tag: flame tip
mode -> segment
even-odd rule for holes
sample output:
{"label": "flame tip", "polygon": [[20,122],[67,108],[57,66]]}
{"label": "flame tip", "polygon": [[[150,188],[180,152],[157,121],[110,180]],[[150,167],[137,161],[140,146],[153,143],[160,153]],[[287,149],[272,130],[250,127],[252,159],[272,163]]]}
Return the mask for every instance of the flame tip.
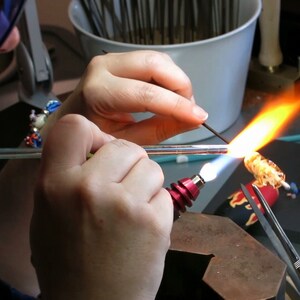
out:
{"label": "flame tip", "polygon": [[244,157],[249,153],[251,153],[260,149],[276,138],[277,138],[287,125],[297,114],[297,112],[300,108],[300,101],[298,101],[293,97],[285,93],[278,96],[278,98],[266,103],[258,114],[241,133],[236,136],[229,145],[229,153],[235,157],[240,158]]}

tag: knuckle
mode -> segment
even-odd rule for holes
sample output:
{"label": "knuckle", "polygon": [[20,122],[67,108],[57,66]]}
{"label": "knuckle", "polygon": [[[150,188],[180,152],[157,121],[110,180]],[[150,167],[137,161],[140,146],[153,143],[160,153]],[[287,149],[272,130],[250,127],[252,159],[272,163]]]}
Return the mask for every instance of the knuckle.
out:
{"label": "knuckle", "polygon": [[82,201],[86,203],[91,203],[95,197],[95,196],[99,194],[101,190],[101,186],[98,180],[96,180],[96,176],[93,176],[93,174],[86,174],[81,177],[81,180],[77,183],[76,190],[75,194],[79,196],[77,197]]}
{"label": "knuckle", "polygon": [[168,202],[168,204],[171,208],[172,213],[173,211],[173,201],[170,193],[164,188],[163,187],[160,191],[161,194],[164,199],[164,203],[167,204]]}
{"label": "knuckle", "polygon": [[40,174],[40,175],[35,188],[35,196],[40,195],[45,198],[46,197],[50,194],[50,195],[53,194],[54,190],[50,187],[52,186],[47,176],[45,176],[42,174]]}
{"label": "knuckle", "polygon": [[[92,57],[87,67],[89,69],[94,67],[97,66],[97,67],[104,62],[104,56],[102,55],[97,55],[93,57]],[[107,55],[109,55],[108,53]]]}
{"label": "knuckle", "polygon": [[126,140],[122,139],[114,139],[116,140],[112,140],[109,144],[106,144],[111,146],[118,151],[122,151],[124,152],[124,156],[129,152],[134,153],[137,155],[143,156],[147,155],[145,150],[143,148],[136,144]]}
{"label": "knuckle", "polygon": [[93,56],[87,66],[87,72],[88,72],[95,69],[98,70],[106,66],[108,66],[110,61],[116,59],[117,54],[115,53],[108,53],[104,55],[99,55]]}
{"label": "knuckle", "polygon": [[146,181],[147,179],[148,178],[152,178],[156,179],[154,181],[157,186],[158,187],[163,185],[164,179],[164,175],[162,169],[158,163],[151,159],[148,156],[143,158],[139,161],[139,168],[142,168],[140,169],[145,170],[145,174],[144,177]]}
{"label": "knuckle", "polygon": [[179,97],[176,97],[175,102],[174,100],[173,111],[178,111],[176,110],[182,109],[182,107],[184,103],[185,99],[184,101],[183,98],[181,96],[177,96]]}
{"label": "knuckle", "polygon": [[144,160],[148,166],[150,169],[151,167],[151,171],[155,176],[155,178],[157,178],[158,181],[159,179],[162,184],[164,180],[164,175],[162,169],[159,165],[159,164],[152,160],[148,158],[145,158]]}
{"label": "knuckle", "polygon": [[172,116],[175,116],[178,111],[180,111],[184,110],[185,106],[186,99],[182,97],[179,95],[178,95],[173,99],[172,106],[171,104],[169,110]]}
{"label": "knuckle", "polygon": [[142,107],[144,107],[145,112],[146,111],[150,109],[151,103],[152,103],[156,100],[158,96],[156,88],[154,85],[145,84],[142,89],[139,90],[137,100],[138,98],[141,103]]}
{"label": "knuckle", "polygon": [[[176,90],[174,90],[174,92],[179,93],[182,91],[189,91],[189,93],[184,96],[190,99],[192,97],[193,93],[193,89],[191,80],[183,71],[181,72],[180,81],[178,81],[178,82]],[[179,78],[179,76],[176,77]]]}
{"label": "knuckle", "polygon": [[34,197],[39,201],[42,199],[49,203],[53,203],[51,205],[58,201],[59,198],[63,195],[64,191],[64,186],[62,186],[61,182],[59,179],[59,175],[55,176],[54,177],[43,171],[42,171],[39,176],[38,180],[37,180],[34,192]]}
{"label": "knuckle", "polygon": [[113,192],[113,195],[114,201],[112,201],[114,211],[118,219],[126,220],[131,219],[133,219],[136,214],[136,207],[134,204],[135,197],[130,193],[129,193],[124,189],[122,189],[122,193],[120,195],[120,191],[119,193]]}
{"label": "knuckle", "polygon": [[57,121],[57,124],[66,124],[73,127],[79,127],[79,129],[82,125],[82,122],[86,120],[87,119],[83,116],[78,114],[67,114],[69,115],[65,115]]}
{"label": "knuckle", "polygon": [[152,51],[148,51],[146,55],[145,56],[145,64],[148,69],[156,69],[161,67],[161,65],[167,61],[171,61],[171,59],[169,55],[165,53],[161,52]]}
{"label": "knuckle", "polygon": [[[99,83],[99,79],[104,71],[106,67],[107,62],[103,55],[99,55],[92,58],[88,65],[87,65],[85,73],[79,85],[81,92],[81,100],[84,101],[91,101],[98,97],[99,95],[104,93],[104,95],[106,91],[106,87],[104,83],[105,82],[104,80],[100,86]],[[101,92],[100,94],[100,90],[101,88]]]}
{"label": "knuckle", "polygon": [[95,87],[93,83],[93,81],[88,80],[84,80],[84,81],[82,84],[81,92],[81,96],[80,98],[81,102],[85,104],[90,101],[94,99],[95,97],[96,91]]}

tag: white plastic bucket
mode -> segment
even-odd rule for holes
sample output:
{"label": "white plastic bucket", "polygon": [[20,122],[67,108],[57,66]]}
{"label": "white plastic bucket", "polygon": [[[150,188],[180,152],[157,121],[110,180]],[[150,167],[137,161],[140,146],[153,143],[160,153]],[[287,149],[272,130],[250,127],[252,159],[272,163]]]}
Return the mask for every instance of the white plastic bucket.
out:
{"label": "white plastic bucket", "polygon": [[[256,24],[261,11],[261,0],[240,0],[239,4],[238,25],[236,29],[221,35],[203,40],[187,43],[167,45],[143,45],[118,42],[93,35],[88,21],[79,0],[72,0],[69,6],[69,17],[79,38],[86,60],[89,61],[93,56],[110,52],[123,52],[135,50],[149,49],[168,53],[176,63],[185,71],[192,81],[195,101],[209,113],[209,117],[207,123],[216,130],[221,132],[229,128],[237,119],[241,111],[252,48]],[[178,144],[196,142],[212,136],[208,130],[202,127],[198,129],[178,135],[167,140],[165,143]],[[135,119],[142,119],[149,116],[149,113],[134,113]]]}

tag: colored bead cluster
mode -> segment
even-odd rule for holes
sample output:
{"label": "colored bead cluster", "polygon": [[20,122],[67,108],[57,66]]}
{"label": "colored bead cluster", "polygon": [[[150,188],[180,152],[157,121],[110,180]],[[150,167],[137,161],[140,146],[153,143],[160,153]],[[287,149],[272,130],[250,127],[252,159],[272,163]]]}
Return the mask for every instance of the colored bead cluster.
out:
{"label": "colored bead cluster", "polygon": [[31,122],[30,125],[30,131],[29,133],[24,140],[26,145],[26,146],[34,148],[40,148],[42,145],[42,138],[40,133],[40,129],[44,126],[49,115],[55,111],[60,107],[61,103],[60,101],[56,100],[50,100],[40,114],[36,114],[34,109],[33,111],[32,109],[30,116],[29,117]]}
{"label": "colored bead cluster", "polygon": [[300,190],[296,183],[295,182],[291,182],[290,185],[290,189],[287,194],[287,196],[293,199],[295,199],[297,196],[298,195],[300,194]]}

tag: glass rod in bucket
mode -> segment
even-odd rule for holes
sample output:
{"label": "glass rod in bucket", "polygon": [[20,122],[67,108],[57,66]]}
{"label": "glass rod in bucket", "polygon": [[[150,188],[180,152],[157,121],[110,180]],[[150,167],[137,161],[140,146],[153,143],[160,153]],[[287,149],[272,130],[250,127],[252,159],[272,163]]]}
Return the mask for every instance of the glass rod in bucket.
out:
{"label": "glass rod in bucket", "polygon": [[239,0],[189,0],[187,1],[179,0],[94,0],[80,0],[94,34],[100,37],[116,41],[128,43],[150,45],[157,45],[185,43],[206,39],[220,35],[235,29],[238,25]]}

